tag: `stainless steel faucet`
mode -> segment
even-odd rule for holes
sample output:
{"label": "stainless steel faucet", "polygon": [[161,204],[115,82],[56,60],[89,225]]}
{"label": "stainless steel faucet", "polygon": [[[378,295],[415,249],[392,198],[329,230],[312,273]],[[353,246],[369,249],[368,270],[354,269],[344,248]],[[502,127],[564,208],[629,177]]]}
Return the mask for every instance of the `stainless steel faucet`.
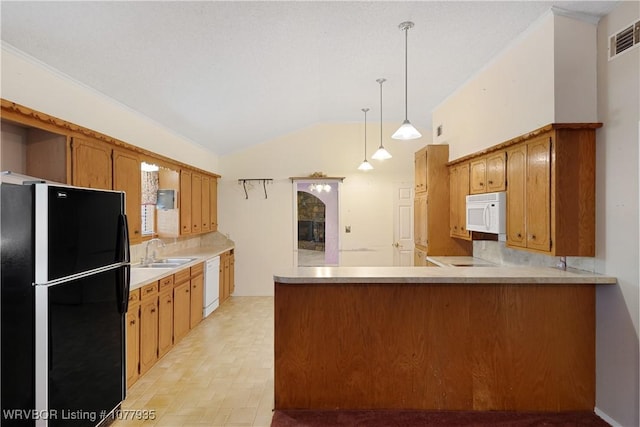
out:
{"label": "stainless steel faucet", "polygon": [[[147,242],[145,246],[145,255],[142,261],[142,264],[147,264],[155,261],[157,253],[156,254],[157,248],[158,246],[163,247],[165,247],[165,244],[161,239],[157,238],[153,238],[148,241]],[[156,246],[153,251],[152,254],[151,258],[149,258],[149,246],[155,242]]]}

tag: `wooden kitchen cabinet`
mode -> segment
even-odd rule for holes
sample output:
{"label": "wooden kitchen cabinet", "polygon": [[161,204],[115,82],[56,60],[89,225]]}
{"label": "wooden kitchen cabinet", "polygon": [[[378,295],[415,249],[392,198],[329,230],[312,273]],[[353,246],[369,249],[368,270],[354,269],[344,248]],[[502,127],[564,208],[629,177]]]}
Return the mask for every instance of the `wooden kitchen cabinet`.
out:
{"label": "wooden kitchen cabinet", "polygon": [[201,232],[202,218],[202,175],[196,173],[192,173],[191,182],[191,216],[192,234],[197,234]]}
{"label": "wooden kitchen cabinet", "polygon": [[426,146],[415,153],[414,158],[415,194],[427,191],[427,157],[428,155]]}
{"label": "wooden kitchen cabinet", "polygon": [[180,214],[179,212],[180,220],[180,235],[190,235],[192,231],[192,200],[191,202],[192,194],[192,172],[184,169],[180,173]]}
{"label": "wooden kitchen cabinet", "polygon": [[203,318],[203,301],[204,297],[203,293],[204,289],[204,277],[201,263],[199,268],[199,272],[194,272],[194,266],[192,269],[192,276],[190,280],[190,328],[193,328],[201,322]]}
{"label": "wooden kitchen cabinet", "polygon": [[[449,154],[449,146],[444,144],[428,145],[416,152],[416,180],[421,179],[424,184],[419,187],[425,190],[415,193],[414,202],[414,237],[415,247],[423,253],[417,256],[425,259],[427,255],[469,255],[471,251],[470,243],[452,238],[447,227],[442,225],[449,223],[450,191],[449,171],[447,165]],[[416,261],[417,257],[414,251],[414,265],[425,266],[423,260]]]}
{"label": "wooden kitchen cabinet", "polygon": [[595,130],[601,124],[554,124],[540,129],[509,149],[507,153],[507,246],[557,256],[595,256]]}
{"label": "wooden kitchen cabinet", "polygon": [[235,275],[234,271],[235,265],[235,259],[234,250],[231,250],[220,254],[219,289],[219,300],[221,305],[234,291],[235,287]]}
{"label": "wooden kitchen cabinet", "polygon": [[207,176],[202,176],[201,197],[201,232],[210,232],[210,210],[211,206],[210,201],[210,183],[211,179]]}
{"label": "wooden kitchen cabinet", "polygon": [[209,200],[210,204],[209,218],[210,226],[209,231],[213,232],[217,230],[218,226],[217,219],[217,177],[211,177],[210,182],[210,196]]}
{"label": "wooden kitchen cabinet", "polygon": [[137,154],[131,151],[122,149],[113,149],[113,190],[125,191],[126,201],[126,212],[128,225],[129,237],[131,244],[136,244],[142,241],[140,208],[141,204],[141,185],[140,160]]}
{"label": "wooden kitchen cabinet", "polygon": [[481,157],[470,162],[470,194],[478,194],[488,192],[492,192],[505,191],[506,187],[506,152],[502,149],[501,151],[489,154]]}
{"label": "wooden kitchen cabinet", "polygon": [[126,339],[126,383],[127,387],[131,387],[136,382],[139,377],[140,335],[139,321],[140,307],[140,290],[138,289],[129,293],[128,309],[126,315],[126,325],[125,329]]}
{"label": "wooden kitchen cabinet", "polygon": [[145,286],[141,289],[140,315],[140,375],[144,374],[156,363],[158,356],[158,281]]}
{"label": "wooden kitchen cabinet", "polygon": [[77,138],[73,138],[71,143],[72,153],[72,181],[73,185],[82,187],[112,190],[112,146],[106,143],[97,140]]}
{"label": "wooden kitchen cabinet", "polygon": [[191,302],[190,291],[190,282],[187,281],[174,288],[174,344],[180,340],[189,332],[190,324],[190,306]]}
{"label": "wooden kitchen cabinet", "polygon": [[451,165],[450,172],[450,236],[456,238],[470,240],[471,236],[470,232],[466,229],[466,197],[469,193],[470,181],[470,164],[467,162]]}
{"label": "wooden kitchen cabinet", "polygon": [[171,275],[164,278],[159,281],[160,285],[158,301],[158,358],[160,358],[166,354],[173,346],[173,313],[174,309],[173,298],[173,290],[174,276]]}

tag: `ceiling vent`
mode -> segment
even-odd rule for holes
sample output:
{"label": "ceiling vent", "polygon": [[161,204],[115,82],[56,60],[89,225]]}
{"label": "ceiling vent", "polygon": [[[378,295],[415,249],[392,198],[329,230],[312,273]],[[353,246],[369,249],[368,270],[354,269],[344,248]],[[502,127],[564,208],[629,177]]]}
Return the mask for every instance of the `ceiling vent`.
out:
{"label": "ceiling vent", "polygon": [[609,37],[609,60],[613,59],[628,50],[640,45],[640,21],[636,21],[625,28],[614,34]]}

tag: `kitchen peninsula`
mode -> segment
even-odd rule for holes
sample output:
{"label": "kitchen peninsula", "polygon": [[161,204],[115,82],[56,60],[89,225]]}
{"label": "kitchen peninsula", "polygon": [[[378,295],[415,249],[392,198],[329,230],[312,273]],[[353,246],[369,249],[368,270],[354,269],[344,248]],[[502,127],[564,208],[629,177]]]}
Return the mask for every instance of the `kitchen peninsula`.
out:
{"label": "kitchen peninsula", "polygon": [[478,267],[313,267],[293,269],[275,274],[275,409],[372,409],[552,411],[593,410],[595,405],[595,285],[616,284],[616,278],[578,271],[567,271],[551,268],[484,266]]}

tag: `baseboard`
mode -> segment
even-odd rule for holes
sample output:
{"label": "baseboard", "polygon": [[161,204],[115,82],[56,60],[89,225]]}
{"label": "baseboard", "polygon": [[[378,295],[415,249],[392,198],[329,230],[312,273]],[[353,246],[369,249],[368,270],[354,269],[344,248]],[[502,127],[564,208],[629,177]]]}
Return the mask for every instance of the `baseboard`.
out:
{"label": "baseboard", "polygon": [[597,415],[613,427],[623,427],[623,426],[605,413],[603,411],[596,407],[594,412]]}

